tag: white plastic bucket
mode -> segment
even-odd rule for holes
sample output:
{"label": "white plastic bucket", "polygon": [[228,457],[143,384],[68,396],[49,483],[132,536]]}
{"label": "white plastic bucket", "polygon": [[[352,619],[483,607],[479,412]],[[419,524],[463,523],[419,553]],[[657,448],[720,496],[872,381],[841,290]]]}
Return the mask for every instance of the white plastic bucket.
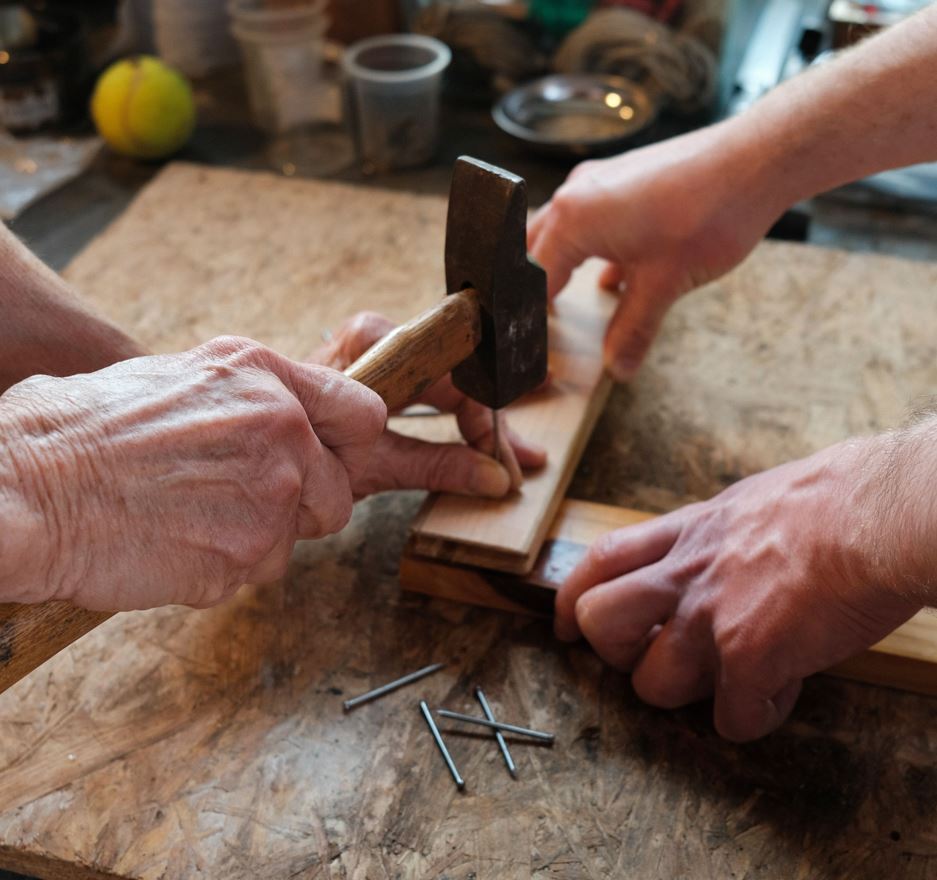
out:
{"label": "white plastic bucket", "polygon": [[368,38],[351,45],[343,55],[342,65],[346,83],[346,92],[352,111],[361,159],[366,169],[379,171],[422,165],[433,157],[438,142],[440,93],[443,72],[451,61],[450,49],[443,43],[427,36],[411,34],[394,34]]}

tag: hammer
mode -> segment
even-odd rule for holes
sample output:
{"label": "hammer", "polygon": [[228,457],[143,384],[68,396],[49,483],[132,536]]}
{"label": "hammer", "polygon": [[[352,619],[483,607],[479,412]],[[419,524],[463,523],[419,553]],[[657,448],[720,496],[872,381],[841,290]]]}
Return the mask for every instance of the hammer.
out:
{"label": "hammer", "polygon": [[496,411],[544,382],[547,368],[547,308],[545,271],[526,257],[527,194],[525,181],[513,174],[473,158],[461,157],[456,161],[450,188],[446,228],[445,267],[448,295],[440,303],[387,335],[347,369],[345,374],[378,392],[391,412],[415,398],[451,370],[455,386],[468,396]]}
{"label": "hammer", "polygon": [[[412,400],[450,371],[457,389],[496,411],[545,381],[547,362],[547,307],[545,271],[528,259],[526,249],[527,194],[524,179],[475,159],[463,157],[456,161],[451,184],[446,227],[445,264],[448,295],[438,304],[389,334],[349,367],[345,374],[378,392],[392,412]],[[0,604],[0,693],[112,615],[108,612],[91,611],[57,601],[30,605]]]}

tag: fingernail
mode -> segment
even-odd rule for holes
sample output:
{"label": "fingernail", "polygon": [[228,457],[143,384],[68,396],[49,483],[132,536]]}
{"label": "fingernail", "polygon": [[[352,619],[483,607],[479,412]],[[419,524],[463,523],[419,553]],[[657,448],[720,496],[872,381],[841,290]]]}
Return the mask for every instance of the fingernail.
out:
{"label": "fingernail", "polygon": [[578,640],[579,632],[577,626],[566,618],[557,616],[554,620],[554,632],[557,639],[566,642],[572,642]]}
{"label": "fingernail", "polygon": [[506,495],[511,488],[511,477],[507,470],[501,465],[490,459],[481,459],[475,467],[472,482],[473,491],[478,495],[485,497],[500,498]]}

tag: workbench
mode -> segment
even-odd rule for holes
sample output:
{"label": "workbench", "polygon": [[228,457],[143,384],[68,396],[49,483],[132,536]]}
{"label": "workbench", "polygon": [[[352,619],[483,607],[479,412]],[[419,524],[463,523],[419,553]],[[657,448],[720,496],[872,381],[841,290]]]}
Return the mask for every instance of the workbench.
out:
{"label": "workbench", "polygon": [[[396,565],[421,494],[403,493],[364,501],[340,536],[299,545],[283,582],[246,588],[232,601],[206,612],[175,608],[118,616],[0,696],[0,866],[48,878],[150,878],[423,877],[474,878],[579,877],[937,877],[937,700],[820,676],[808,681],[792,717],[777,734],[742,747],[716,737],[707,704],[668,713],[640,704],[624,676],[604,668],[586,646],[557,644],[548,623],[400,593]],[[677,305],[639,380],[614,392],[572,484],[571,496],[658,512],[711,495],[736,479],[852,435],[898,424],[915,397],[937,386],[933,332],[937,265],[769,242],[734,274]],[[93,302],[158,351],[185,347],[221,332],[246,333],[300,358],[356,303],[403,317],[440,295],[444,202],[438,198],[328,188],[312,183],[179,167],[169,169],[67,272]],[[468,785],[458,793],[428,735],[415,700],[474,711],[473,685],[483,686],[500,716],[557,733],[555,747],[514,746],[519,778],[510,779],[490,736],[447,736]],[[438,659],[449,666],[419,685],[344,715],[341,699]]]}

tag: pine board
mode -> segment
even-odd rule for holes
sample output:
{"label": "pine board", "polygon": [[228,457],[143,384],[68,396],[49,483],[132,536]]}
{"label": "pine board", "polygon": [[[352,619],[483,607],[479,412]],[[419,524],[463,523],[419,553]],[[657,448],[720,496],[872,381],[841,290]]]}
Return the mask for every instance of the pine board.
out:
{"label": "pine board", "polygon": [[[552,616],[554,596],[567,575],[583,557],[591,543],[608,532],[652,518],[653,514],[576,500],[568,499],[561,503],[531,572],[515,576],[488,568],[450,562],[420,555],[418,545],[412,538],[401,561],[400,578],[405,589],[445,599],[517,613]],[[937,697],[937,614],[926,609],[867,651],[828,670],[829,674]]]}
{"label": "pine board", "polygon": [[512,429],[542,444],[548,451],[548,462],[541,471],[529,474],[519,492],[504,500],[475,499],[450,495],[430,497],[413,526],[414,550],[425,556],[517,573],[530,572],[590,434],[607,399],[612,383],[604,372],[598,340],[602,339],[617,300],[598,288],[597,280],[601,265],[594,260],[581,268],[556,303],[550,318],[549,359],[552,380],[549,389],[528,396],[506,409]]}

